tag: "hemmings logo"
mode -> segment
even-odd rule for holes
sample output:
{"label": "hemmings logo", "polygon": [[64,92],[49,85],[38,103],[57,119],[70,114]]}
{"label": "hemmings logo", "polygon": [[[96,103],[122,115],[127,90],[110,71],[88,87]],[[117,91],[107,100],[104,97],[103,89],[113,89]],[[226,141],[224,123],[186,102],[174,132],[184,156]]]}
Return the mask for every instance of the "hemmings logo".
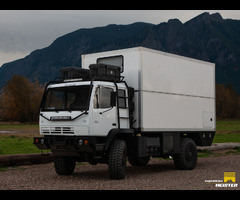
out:
{"label": "hemmings logo", "polygon": [[[205,180],[205,183],[211,183],[215,184],[215,187],[238,187],[238,184],[234,182],[236,182],[236,173],[234,172],[224,172],[224,180]],[[223,182],[225,183],[222,183]]]}

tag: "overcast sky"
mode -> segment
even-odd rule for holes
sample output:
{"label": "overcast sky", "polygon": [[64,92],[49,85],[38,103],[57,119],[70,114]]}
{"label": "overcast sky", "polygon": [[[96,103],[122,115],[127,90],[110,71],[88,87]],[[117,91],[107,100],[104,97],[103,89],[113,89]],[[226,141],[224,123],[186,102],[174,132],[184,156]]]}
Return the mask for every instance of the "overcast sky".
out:
{"label": "overcast sky", "polygon": [[107,24],[130,24],[136,22],[146,22],[154,24],[158,24],[163,22],[167,22],[169,19],[178,18],[183,23],[204,12],[214,13],[219,12],[224,19],[231,18],[240,20],[240,10],[164,10],[92,10],[24,10],[0,10],[0,68],[4,62],[5,63],[24,57],[34,50],[43,48],[49,46],[56,38],[81,28],[90,28],[109,25]]}

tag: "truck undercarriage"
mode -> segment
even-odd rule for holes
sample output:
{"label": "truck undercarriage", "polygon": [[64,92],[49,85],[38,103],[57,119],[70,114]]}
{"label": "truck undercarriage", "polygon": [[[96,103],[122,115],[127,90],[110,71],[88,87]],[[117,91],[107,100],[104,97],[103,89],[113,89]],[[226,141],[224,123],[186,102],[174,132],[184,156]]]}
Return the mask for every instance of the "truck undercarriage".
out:
{"label": "truck undercarriage", "polygon": [[[124,146],[124,157],[127,158],[131,165],[138,166],[146,165],[151,157],[173,157],[176,168],[181,169],[192,169],[196,166],[197,156],[196,143],[201,146],[211,144],[215,133],[214,132],[204,133],[160,133],[148,133],[136,134],[134,130],[128,131],[122,129],[123,135],[120,130],[117,129],[110,134],[106,137],[68,136],[56,136],[34,137],[34,144],[40,149],[44,149],[51,150],[56,158],[55,164],[55,168],[64,165],[62,162],[68,162],[71,158],[71,166],[73,166],[73,162],[88,162],[94,165],[98,163],[104,163],[109,165],[112,161],[109,164],[109,158],[111,161],[111,151],[116,151],[112,149]],[[115,179],[123,178],[123,175],[116,174],[110,176]],[[65,174],[62,170],[60,174]],[[57,173],[60,170],[56,169]]]}

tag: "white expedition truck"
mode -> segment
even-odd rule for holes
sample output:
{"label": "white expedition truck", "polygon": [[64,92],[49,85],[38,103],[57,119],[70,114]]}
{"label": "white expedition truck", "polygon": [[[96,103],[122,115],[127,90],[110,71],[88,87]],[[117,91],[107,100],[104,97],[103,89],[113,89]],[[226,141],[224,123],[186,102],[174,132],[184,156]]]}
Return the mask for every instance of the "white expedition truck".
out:
{"label": "white expedition truck", "polygon": [[211,63],[176,55],[141,47],[133,48],[83,55],[82,56],[82,68],[71,67],[61,68],[61,78],[47,83],[40,108],[40,133],[44,137],[34,137],[34,144],[40,149],[50,149],[54,156],[54,163],[57,174],[62,175],[68,175],[73,173],[76,162],[87,162],[91,164],[106,163],[109,167],[110,179],[124,179],[127,157],[130,164],[135,166],[146,165],[151,157],[166,157],[171,156],[177,169],[190,170],[197,166],[197,146],[206,146],[211,145],[215,134],[216,115],[215,110],[215,65]]}

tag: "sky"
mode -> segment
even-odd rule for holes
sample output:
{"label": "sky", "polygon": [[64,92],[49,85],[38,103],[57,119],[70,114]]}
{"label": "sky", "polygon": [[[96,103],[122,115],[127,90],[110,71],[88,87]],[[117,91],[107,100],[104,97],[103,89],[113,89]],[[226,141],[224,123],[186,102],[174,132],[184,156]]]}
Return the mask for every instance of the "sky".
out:
{"label": "sky", "polygon": [[0,67],[5,63],[27,56],[34,50],[43,48],[48,46],[58,37],[82,28],[89,28],[105,26],[109,24],[130,24],[136,22],[145,22],[155,24],[159,24],[175,18],[179,19],[183,23],[191,19],[204,12],[214,13],[219,12],[224,19],[230,18],[240,20],[240,10],[0,10]]}

